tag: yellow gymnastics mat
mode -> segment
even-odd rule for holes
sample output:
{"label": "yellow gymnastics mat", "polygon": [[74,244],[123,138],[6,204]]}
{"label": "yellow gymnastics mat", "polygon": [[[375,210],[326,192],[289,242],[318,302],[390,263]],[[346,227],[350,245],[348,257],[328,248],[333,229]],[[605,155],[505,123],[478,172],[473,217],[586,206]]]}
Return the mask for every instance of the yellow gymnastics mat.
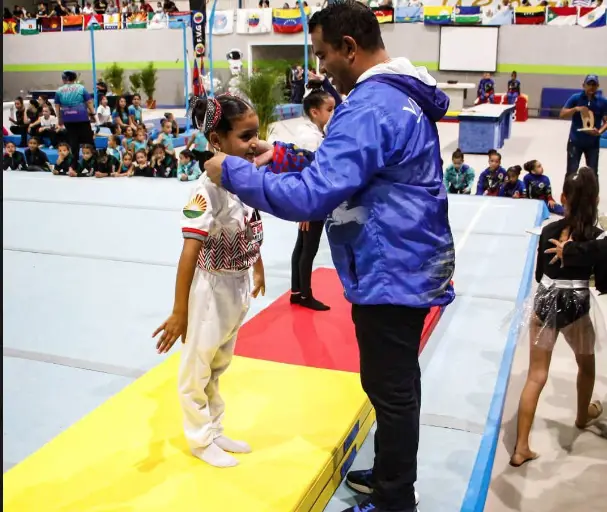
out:
{"label": "yellow gymnastics mat", "polygon": [[374,415],[356,373],[321,369],[236,357],[220,383],[227,406],[225,424],[227,436],[249,442],[254,453],[239,456],[240,466],[217,470],[191,456],[183,436],[176,381],[179,358],[176,354],[129,386],[4,475],[4,512],[201,512],[322,511],[337,487],[372,425]]}

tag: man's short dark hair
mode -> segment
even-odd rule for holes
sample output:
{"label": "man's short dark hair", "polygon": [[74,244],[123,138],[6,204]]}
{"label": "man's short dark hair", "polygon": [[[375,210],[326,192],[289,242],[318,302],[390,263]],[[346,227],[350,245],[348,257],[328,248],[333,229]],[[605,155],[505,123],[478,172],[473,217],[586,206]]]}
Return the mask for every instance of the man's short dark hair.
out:
{"label": "man's short dark hair", "polygon": [[381,31],[377,18],[369,7],[355,0],[335,1],[327,7],[313,14],[309,21],[309,30],[311,34],[318,26],[322,29],[323,41],[337,49],[342,46],[344,36],[352,37],[363,50],[373,51],[385,48],[381,35]]}

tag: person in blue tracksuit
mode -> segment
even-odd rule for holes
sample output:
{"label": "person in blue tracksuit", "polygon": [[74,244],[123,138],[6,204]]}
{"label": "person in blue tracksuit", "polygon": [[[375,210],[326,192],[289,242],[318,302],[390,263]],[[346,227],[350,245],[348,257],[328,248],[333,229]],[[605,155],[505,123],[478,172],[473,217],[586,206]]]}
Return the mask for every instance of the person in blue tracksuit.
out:
{"label": "person in blue tracksuit", "polygon": [[488,102],[492,104],[495,103],[495,85],[494,81],[491,77],[490,73],[487,72],[483,74],[483,78],[479,82],[477,93],[477,101],[480,103],[486,103]]}
{"label": "person in blue tracksuit", "polygon": [[[390,59],[384,47],[377,18],[367,6],[352,0],[332,4],[310,17],[309,25],[314,52],[320,60],[322,71],[332,74],[338,91],[349,95],[336,109],[324,139],[310,165],[299,172],[275,173],[239,158],[218,154],[204,164],[210,179],[236,195],[248,205],[289,221],[326,220],[326,228],[334,263],[351,306],[360,353],[361,383],[376,411],[377,425],[374,469],[349,472],[347,479],[349,486],[372,495],[347,511],[397,510],[403,512],[414,512],[421,394],[418,354],[424,320],[431,306],[446,306],[455,299],[451,281],[455,266],[454,243],[449,223],[447,194],[443,181],[440,144],[436,123],[446,114],[449,101],[425,68],[417,68],[404,58]],[[260,141],[257,150],[265,149]]]}
{"label": "person in blue tracksuit", "polygon": [[545,202],[550,212],[557,215],[563,216],[565,212],[564,207],[556,202],[552,196],[551,185],[549,177],[544,174],[544,170],[542,164],[537,160],[530,160],[524,164],[523,168],[528,173],[523,180],[527,193],[527,198],[540,200]]}
{"label": "person in blue tracksuit", "polygon": [[500,187],[498,195],[499,197],[518,198],[526,198],[527,194],[525,184],[519,178],[522,169],[520,165],[516,165],[508,168],[506,180],[504,182]]}
{"label": "person in blue tracksuit", "polygon": [[520,95],[521,91],[521,84],[517,77],[517,71],[512,71],[511,78],[508,82],[507,87],[507,104],[516,104],[516,101]]}
{"label": "person in blue tracksuit", "polygon": [[493,149],[488,152],[488,166],[479,176],[477,186],[476,195],[494,196],[498,196],[500,188],[506,179],[506,170],[501,165],[502,157],[500,153]]}

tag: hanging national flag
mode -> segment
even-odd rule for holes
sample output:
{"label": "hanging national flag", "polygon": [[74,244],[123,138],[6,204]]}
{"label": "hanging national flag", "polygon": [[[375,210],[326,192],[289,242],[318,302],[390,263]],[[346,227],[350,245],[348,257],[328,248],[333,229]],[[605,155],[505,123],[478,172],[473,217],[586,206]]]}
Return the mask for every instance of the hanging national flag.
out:
{"label": "hanging national flag", "polygon": [[422,16],[423,14],[422,7],[418,5],[419,6],[396,7],[395,12],[395,21],[398,23],[417,23],[422,21]]}
{"label": "hanging national flag", "polygon": [[452,19],[453,7],[449,6],[424,6],[423,8],[424,24],[435,25],[443,25],[450,24]]}
{"label": "hanging national flag", "polygon": [[494,12],[490,6],[489,8],[482,8],[482,24],[489,26],[496,26],[511,25],[513,22],[513,11],[510,9],[499,9]]}
{"label": "hanging national flag", "polygon": [[16,19],[12,18],[6,18],[8,19],[3,19],[3,35],[17,34],[19,30],[19,25]]}
{"label": "hanging national flag", "polygon": [[464,24],[468,25],[473,24],[479,24],[481,21],[481,10],[480,6],[458,6],[454,8],[453,21],[456,24]]}
{"label": "hanging national flag", "polygon": [[546,17],[546,7],[542,6],[538,6],[534,7],[515,7],[515,24],[519,25],[523,24],[528,25],[540,25],[545,23]]}
{"label": "hanging national flag", "polygon": [[[289,34],[298,33],[303,31],[303,22],[307,22],[307,20],[302,21],[299,7],[294,9],[272,9],[272,23],[274,32]],[[305,14],[309,16],[309,8],[305,8]]]}
{"label": "hanging national flag", "polygon": [[241,9],[237,10],[237,19],[236,32],[242,34],[255,34],[270,33],[272,30],[272,10],[267,8],[262,9]]}
{"label": "hanging national flag", "polygon": [[[234,30],[234,10],[225,10],[223,11],[216,11],[213,23],[212,34],[215,35],[223,35],[232,34]],[[211,32],[210,31],[209,26],[210,20],[210,16],[207,20],[207,33]]]}
{"label": "hanging national flag", "polygon": [[168,28],[168,16],[164,13],[148,13],[148,20],[147,29],[161,29]]}
{"label": "hanging national flag", "polygon": [[103,26],[104,20],[104,16],[101,14],[85,14],[84,17],[84,26],[85,30],[101,30]]}
{"label": "hanging national flag", "polygon": [[394,23],[394,9],[390,7],[380,7],[372,9],[377,19],[380,24]]}
{"label": "hanging national flag", "polygon": [[192,91],[195,96],[201,96],[201,89],[200,85],[201,83],[199,69],[197,61],[198,59],[194,57],[194,62],[192,80]]}
{"label": "hanging national flag", "polygon": [[20,31],[21,35],[35,35],[39,33],[38,28],[37,21],[35,18],[33,18],[20,20]]}
{"label": "hanging national flag", "polygon": [[84,19],[82,15],[69,15],[61,17],[62,23],[62,31],[81,31],[83,28],[83,23]]}
{"label": "hanging national flag", "polygon": [[607,24],[607,10],[606,6],[601,6],[599,7],[581,7],[577,24],[585,28],[590,28],[605,27]]}
{"label": "hanging national flag", "polygon": [[103,22],[104,30],[116,30],[122,28],[122,19],[120,13],[114,14],[103,14]]}
{"label": "hanging national flag", "polygon": [[577,7],[555,7],[549,6],[547,12],[547,16],[546,21],[548,25],[563,26],[571,26],[576,24],[577,20]]}
{"label": "hanging national flag", "polygon": [[51,17],[43,17],[39,19],[40,27],[42,32],[57,32],[61,31],[61,18],[58,16],[53,16]]}
{"label": "hanging national flag", "polygon": [[147,13],[135,13],[128,16],[126,22],[126,28],[131,29],[145,29],[147,26]]}
{"label": "hanging national flag", "polygon": [[168,22],[169,28],[174,29],[181,29],[185,23],[185,27],[191,26],[191,18],[192,16],[190,12],[176,12],[168,14]]}

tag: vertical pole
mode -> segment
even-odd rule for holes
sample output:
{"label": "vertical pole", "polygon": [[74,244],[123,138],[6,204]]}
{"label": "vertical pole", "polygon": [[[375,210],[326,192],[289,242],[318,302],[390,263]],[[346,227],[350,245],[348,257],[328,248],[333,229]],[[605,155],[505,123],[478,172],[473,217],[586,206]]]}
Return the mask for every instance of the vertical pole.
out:
{"label": "vertical pole", "polygon": [[303,4],[303,0],[298,0],[303,28],[304,36],[304,84],[307,84],[308,80],[308,69],[309,65],[308,58],[309,60],[308,49],[308,21],[305,13],[305,9]]}
{"label": "vertical pole", "polygon": [[215,15],[217,0],[213,0],[213,3],[208,25],[209,27],[209,35],[208,33],[209,42],[208,47],[209,51],[208,55],[209,63],[209,72],[210,84],[208,94],[209,98],[214,96],[213,59],[213,47],[212,43],[213,39],[213,30]]}
{"label": "vertical pole", "polygon": [[94,104],[96,110],[99,104],[98,100],[97,81],[96,66],[95,45],[94,30],[89,28],[90,33],[90,37],[92,64],[92,69],[93,85],[92,85],[94,93]]}
{"label": "vertical pole", "polygon": [[[183,46],[183,52],[184,74],[184,100],[186,112],[187,114],[189,95],[188,71],[189,61],[188,63],[187,44],[187,27],[185,23],[182,24]],[[190,120],[186,115],[186,131],[189,131],[190,127]]]}

